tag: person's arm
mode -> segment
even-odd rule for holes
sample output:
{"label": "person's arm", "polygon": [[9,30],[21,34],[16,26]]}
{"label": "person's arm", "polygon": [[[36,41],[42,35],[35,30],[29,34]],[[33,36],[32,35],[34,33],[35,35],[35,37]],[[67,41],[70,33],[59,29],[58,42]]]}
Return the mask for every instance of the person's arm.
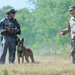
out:
{"label": "person's arm", "polygon": [[63,35],[68,34],[66,33],[70,32],[71,28],[70,30],[70,23],[67,28],[63,30],[59,30],[61,31],[59,33]]}
{"label": "person's arm", "polygon": [[4,20],[1,20],[0,23],[0,32],[3,36],[3,34],[7,34],[8,32],[4,27]]}
{"label": "person's arm", "polygon": [[16,34],[20,34],[19,35],[21,34],[21,30],[20,25],[16,19]]}

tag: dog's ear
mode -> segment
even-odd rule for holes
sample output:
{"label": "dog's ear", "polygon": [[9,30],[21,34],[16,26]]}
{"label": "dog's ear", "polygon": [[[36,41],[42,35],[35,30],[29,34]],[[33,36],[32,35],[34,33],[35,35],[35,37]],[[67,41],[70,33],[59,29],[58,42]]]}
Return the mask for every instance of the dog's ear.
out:
{"label": "dog's ear", "polygon": [[23,43],[24,42],[24,38],[22,38]]}
{"label": "dog's ear", "polygon": [[17,38],[16,43],[17,46],[18,44],[18,43],[20,40],[21,39]]}

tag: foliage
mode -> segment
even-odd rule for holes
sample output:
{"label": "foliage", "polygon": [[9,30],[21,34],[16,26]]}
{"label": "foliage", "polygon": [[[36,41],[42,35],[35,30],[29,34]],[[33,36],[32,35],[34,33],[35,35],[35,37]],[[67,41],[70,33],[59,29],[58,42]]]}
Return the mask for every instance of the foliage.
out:
{"label": "foliage", "polygon": [[[69,47],[70,37],[69,35],[63,36],[62,37],[59,33],[59,31],[67,27],[69,20],[71,16],[68,10],[70,6],[74,4],[74,0],[60,0],[62,1],[58,0],[37,0],[36,4],[34,0],[30,0],[28,1],[33,1],[36,5],[37,8],[32,12],[29,12],[29,10],[25,8],[20,10],[18,10],[18,12],[16,14],[15,18],[17,18],[19,23],[20,23],[22,32],[22,34],[18,36],[21,38],[23,37],[25,40],[25,46],[27,46],[31,47],[35,49],[39,49],[49,46],[51,48],[57,49],[60,48],[64,47],[64,49],[67,44]],[[4,7],[3,9],[0,9],[0,19],[2,19],[5,15],[6,10],[9,8],[11,8],[10,6],[6,6],[8,7]]]}

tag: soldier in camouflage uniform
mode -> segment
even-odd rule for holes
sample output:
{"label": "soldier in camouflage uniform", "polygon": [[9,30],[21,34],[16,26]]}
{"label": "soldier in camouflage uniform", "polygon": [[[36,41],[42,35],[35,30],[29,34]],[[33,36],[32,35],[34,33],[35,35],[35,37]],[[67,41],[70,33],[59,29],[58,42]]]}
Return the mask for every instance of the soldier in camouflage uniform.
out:
{"label": "soldier in camouflage uniform", "polygon": [[17,34],[19,34],[20,36],[21,32],[20,25],[19,24],[15,18],[14,19],[15,14],[17,11],[12,8],[8,10],[6,14],[8,15],[0,21],[0,32],[2,36],[2,53],[0,59],[0,64],[5,64],[6,55],[7,51],[8,48],[9,50],[9,61],[10,65],[12,63],[14,63],[15,57],[16,48],[16,44]]}
{"label": "soldier in camouflage uniform", "polygon": [[64,35],[68,33],[69,31],[71,34],[71,50],[72,62],[75,63],[75,6],[71,6],[69,10],[72,16],[69,22],[69,24],[67,28],[63,30],[60,31],[60,34]]}

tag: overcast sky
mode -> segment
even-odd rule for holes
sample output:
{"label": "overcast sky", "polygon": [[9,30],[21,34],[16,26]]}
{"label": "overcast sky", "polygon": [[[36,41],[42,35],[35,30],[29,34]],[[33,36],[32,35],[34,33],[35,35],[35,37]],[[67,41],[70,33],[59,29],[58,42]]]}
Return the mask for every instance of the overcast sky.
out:
{"label": "overcast sky", "polygon": [[26,8],[30,9],[34,9],[35,7],[33,3],[32,5],[32,2],[27,1],[29,0],[0,0],[0,9],[5,6],[9,6],[8,5],[13,7],[14,8],[18,10],[19,9]]}

